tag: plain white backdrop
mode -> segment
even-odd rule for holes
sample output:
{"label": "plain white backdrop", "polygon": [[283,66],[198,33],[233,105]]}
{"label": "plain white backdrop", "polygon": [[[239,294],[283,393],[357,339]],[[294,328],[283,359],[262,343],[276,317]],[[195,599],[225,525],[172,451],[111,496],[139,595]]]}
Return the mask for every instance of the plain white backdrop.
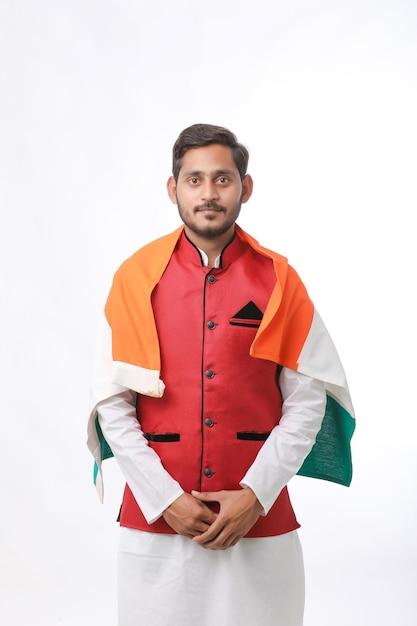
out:
{"label": "plain white backdrop", "polygon": [[204,4],[189,0],[0,0],[0,234],[1,292],[0,619],[1,626],[116,625],[116,577],[117,515],[123,483],[113,460],[105,463],[106,500],[100,505],[92,484],[92,462],[85,444],[90,370],[97,324],[113,275],[118,265],[144,243],[176,228],[180,220],[164,189],[170,170],[172,145],[182,128],[198,121],[229,126],[250,149],[255,191],[238,222],[265,245],[285,255],[300,274],[335,341],[346,370],[357,413],[357,430],[353,441],[354,479],[350,489],[296,476],[290,486],[305,554],[307,581],[306,626],[414,626],[417,613],[416,379],[415,216],[417,205],[417,6],[414,0],[212,0]]}

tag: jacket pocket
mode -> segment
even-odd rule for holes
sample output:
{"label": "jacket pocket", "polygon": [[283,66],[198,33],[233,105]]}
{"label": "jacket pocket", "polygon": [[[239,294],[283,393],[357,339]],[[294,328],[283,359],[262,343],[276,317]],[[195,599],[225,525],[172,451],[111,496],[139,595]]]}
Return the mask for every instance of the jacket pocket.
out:
{"label": "jacket pocket", "polygon": [[236,433],[236,435],[237,439],[241,440],[252,441],[265,441],[269,436],[270,435],[270,431],[265,432],[253,431],[240,431]]}
{"label": "jacket pocket", "polygon": [[259,328],[260,324],[260,320],[254,320],[235,318],[233,318],[229,320],[229,324],[231,325],[244,327],[255,328]]}
{"label": "jacket pocket", "polygon": [[180,441],[180,433],[153,433],[147,432],[143,434],[145,434],[145,438],[150,441],[155,442],[176,442]]}

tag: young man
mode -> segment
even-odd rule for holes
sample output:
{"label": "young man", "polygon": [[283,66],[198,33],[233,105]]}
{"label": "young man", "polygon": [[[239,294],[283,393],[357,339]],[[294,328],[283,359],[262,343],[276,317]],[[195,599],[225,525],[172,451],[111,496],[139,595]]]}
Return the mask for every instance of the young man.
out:
{"label": "young man", "polygon": [[353,410],[344,373],[332,342],[299,277],[283,257],[264,248],[235,224],[242,204],[251,197],[253,182],[247,173],[248,153],[229,130],[217,126],[198,124],[183,130],[173,148],[173,174],[168,181],[168,196],[177,207],[184,226],[139,250],[117,271],[105,308],[105,318],[97,355],[88,443],[97,463],[97,487],[102,495],[101,460],[113,453],[127,481],[120,514],[121,534],[119,557],[119,626],[190,626],[302,626],[304,604],[304,579],[302,555],[297,533],[298,524],[288,494],[286,483],[297,473],[349,484],[351,477],[350,439],[354,428]]}

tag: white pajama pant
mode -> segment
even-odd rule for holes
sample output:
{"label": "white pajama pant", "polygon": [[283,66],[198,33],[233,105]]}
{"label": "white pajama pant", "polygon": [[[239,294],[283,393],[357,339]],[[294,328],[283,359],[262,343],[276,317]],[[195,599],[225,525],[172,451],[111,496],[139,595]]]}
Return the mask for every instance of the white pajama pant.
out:
{"label": "white pajama pant", "polygon": [[177,535],[154,534],[121,527],[118,562],[119,626],[302,626],[304,605],[304,569],[301,545],[296,531],[273,537],[240,540],[236,546],[223,551],[206,550],[184,537]]}

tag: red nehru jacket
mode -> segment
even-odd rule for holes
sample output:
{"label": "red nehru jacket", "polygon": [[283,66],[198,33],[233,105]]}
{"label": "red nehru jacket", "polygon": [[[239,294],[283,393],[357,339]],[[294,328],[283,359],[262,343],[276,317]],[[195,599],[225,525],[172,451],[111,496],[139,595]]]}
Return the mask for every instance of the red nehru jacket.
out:
{"label": "red nehru jacket", "polygon": [[[275,362],[249,356],[249,351],[276,281],[272,260],[259,254],[245,242],[237,237],[223,250],[220,269],[204,267],[199,252],[182,234],[165,272],[151,296],[161,351],[161,377],[167,387],[162,399],[139,395],[137,408],[138,418],[148,443],[158,454],[165,468],[180,484],[184,490],[212,491],[239,489],[239,484],[272,429],[279,423],[282,403],[277,380],[279,369]],[[260,517],[247,536],[258,537],[282,534],[299,527],[285,487],[268,514]],[[158,533],[175,533],[162,517],[149,526],[128,486],[126,486],[121,511],[120,522],[122,526]]]}

